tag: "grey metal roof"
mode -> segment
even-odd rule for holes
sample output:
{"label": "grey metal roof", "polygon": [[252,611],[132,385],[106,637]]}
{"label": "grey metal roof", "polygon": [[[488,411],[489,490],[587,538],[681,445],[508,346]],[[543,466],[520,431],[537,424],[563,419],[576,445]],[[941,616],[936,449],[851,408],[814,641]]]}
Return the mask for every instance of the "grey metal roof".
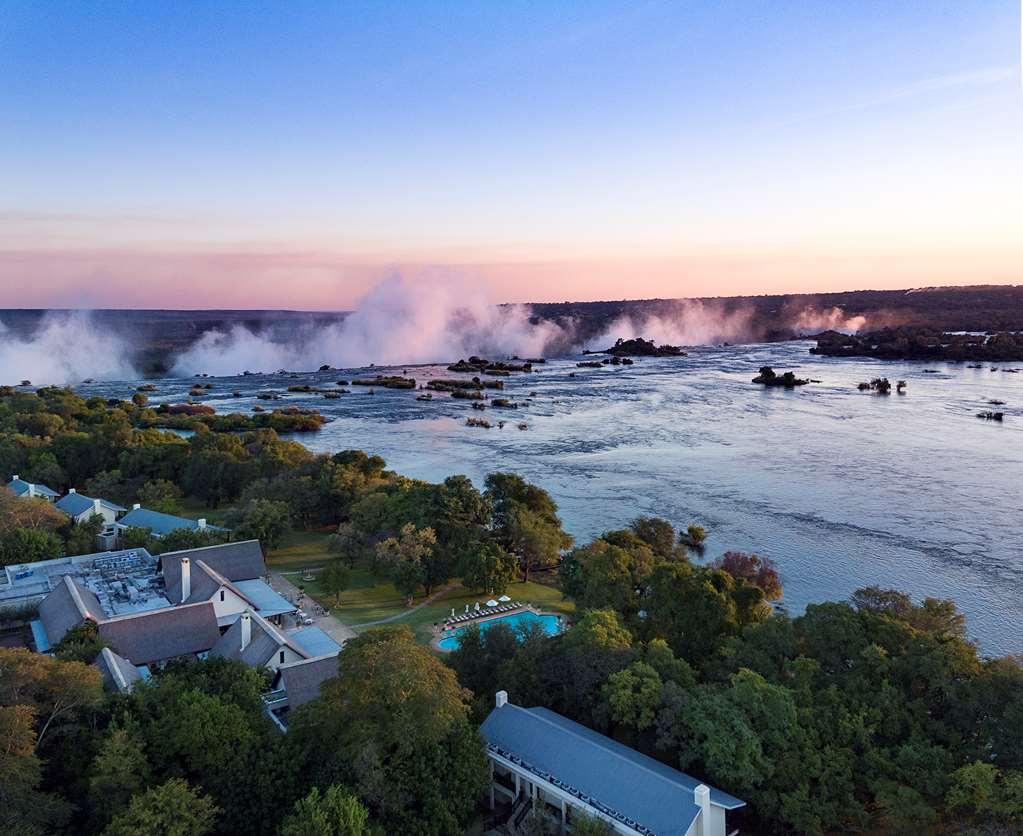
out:
{"label": "grey metal roof", "polygon": [[318,656],[336,654],[341,650],[341,646],[322,629],[315,626],[311,626],[300,629],[289,634],[291,639],[303,648],[309,656]]}
{"label": "grey metal roof", "polygon": [[115,653],[108,647],[103,647],[94,664],[101,672],[106,685],[121,692],[130,691],[136,682],[143,678],[136,667],[127,660]]}
{"label": "grey metal roof", "polygon": [[[70,493],[56,501],[55,506],[69,515],[77,517],[94,507],[94,498],[77,493]],[[102,506],[114,512],[121,512],[126,510],[125,508],[102,498],[99,500]]]}
{"label": "grey metal roof", "polygon": [[[677,836],[686,832],[700,812],[693,794],[700,781],[545,708],[524,708],[508,703],[493,710],[480,728],[488,744],[514,754],[533,769],[550,775],[599,803],[628,817],[659,836]],[[711,786],[711,803],[728,810],[742,807],[746,803]]]}
{"label": "grey metal roof", "polygon": [[328,680],[337,676],[339,671],[338,654],[329,654],[283,665],[278,669],[287,695],[289,708],[295,708],[319,697],[322,684]]}
{"label": "grey metal roof", "polygon": [[58,493],[47,486],[39,483],[31,483],[25,480],[19,478],[13,479],[7,483],[7,487],[18,496],[21,497],[28,494],[30,485],[33,488],[36,495],[54,498],[59,497]]}
{"label": "grey metal roof", "polygon": [[265,563],[260,545],[258,540],[247,540],[193,549],[165,553],[160,557],[168,598],[173,602],[181,601],[181,582],[180,559],[187,556],[193,564],[192,581],[193,589],[196,582],[195,562],[200,561],[231,582],[261,578],[266,572]]}
{"label": "grey metal roof", "polygon": [[261,616],[268,618],[277,615],[295,612],[296,606],[290,602],[261,579],[239,580],[233,584],[233,588],[240,592],[244,598],[253,604]]}
{"label": "grey metal roof", "polygon": [[99,622],[99,634],[115,651],[135,665],[142,665],[209,650],[215,645],[220,637],[216,614],[211,601],[132,614]]}
{"label": "grey metal roof", "polygon": [[75,582],[71,577],[65,575],[60,578],[53,590],[39,604],[39,615],[51,647],[57,645],[69,630],[81,624],[88,618],[98,622],[106,616],[95,594],[85,587]]}
{"label": "grey metal roof", "polygon": [[[118,525],[148,529],[158,536],[164,536],[176,530],[182,529],[197,530],[200,523],[196,520],[163,513],[144,508],[134,508],[118,521]],[[208,529],[216,531],[224,531],[227,530],[216,526],[208,525]]]}

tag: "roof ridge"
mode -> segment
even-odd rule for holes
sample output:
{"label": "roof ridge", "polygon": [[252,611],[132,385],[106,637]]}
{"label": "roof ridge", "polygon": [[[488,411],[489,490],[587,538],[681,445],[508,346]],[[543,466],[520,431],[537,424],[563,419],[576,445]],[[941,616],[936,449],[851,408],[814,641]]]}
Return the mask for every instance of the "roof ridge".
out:
{"label": "roof ridge", "polygon": [[118,656],[107,646],[103,646],[100,653],[101,657],[104,659],[111,674],[117,682],[118,690],[122,690],[127,688],[127,682],[124,677],[116,658],[107,658]]}
{"label": "roof ridge", "polygon": [[[599,741],[595,740],[572,729],[556,723],[540,714],[534,713],[538,708],[550,711],[542,706],[535,706],[528,709],[509,702],[502,707],[510,706],[526,713],[553,727],[558,728],[578,739],[596,745],[620,758],[625,759],[621,753]],[[643,763],[632,759],[627,759],[634,765],[661,780],[692,793],[692,789],[650,768]],[[588,729],[598,736],[627,749],[629,748],[598,732]],[[637,750],[629,750],[642,757],[651,757]],[[710,786],[692,776],[688,776],[700,785]],[[568,718],[562,718],[569,722],[578,725]],[[678,772],[683,776],[687,773]]]}
{"label": "roof ridge", "polygon": [[[226,543],[214,544],[187,549],[183,549],[171,552],[166,552],[161,555],[161,558],[171,556],[217,548],[221,548],[236,546],[254,542],[258,544],[259,540],[256,538],[250,538],[246,540],[231,541]],[[190,519],[188,518],[178,517],[178,519]],[[161,512],[152,512],[156,514]]]}
{"label": "roof ridge", "polygon": [[72,600],[83,619],[90,619],[98,622],[104,619],[102,617],[98,618],[91,613],[85,605],[80,593],[79,586],[68,573],[63,576],[69,590]]}
{"label": "roof ridge", "polygon": [[211,579],[226,587],[241,598],[252,607],[258,607],[243,591],[236,587],[234,583],[225,576],[220,573],[204,561],[197,559],[196,566],[199,567],[208,574]]}
{"label": "roof ridge", "polygon": [[279,666],[277,670],[282,670],[286,668],[290,668],[313,662],[321,661],[331,658],[338,658],[340,651],[338,652],[323,654],[306,658],[296,661],[286,663]]}
{"label": "roof ridge", "polygon": [[179,604],[128,613],[113,616],[102,619],[102,623],[120,622],[164,612],[179,611],[186,608],[190,608],[208,606],[212,607],[212,601],[200,601],[189,604]]}

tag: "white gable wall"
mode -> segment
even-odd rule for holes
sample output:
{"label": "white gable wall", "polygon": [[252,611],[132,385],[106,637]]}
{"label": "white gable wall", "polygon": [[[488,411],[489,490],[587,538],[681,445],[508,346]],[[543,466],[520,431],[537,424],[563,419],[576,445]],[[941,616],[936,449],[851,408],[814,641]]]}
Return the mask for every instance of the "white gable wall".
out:
{"label": "white gable wall", "polygon": [[242,598],[225,586],[221,586],[211,599],[213,603],[219,626],[223,627],[234,623],[237,619],[250,605]]}
{"label": "white gable wall", "polygon": [[[286,664],[303,660],[305,657],[301,656],[290,647],[282,644],[267,662],[265,666],[269,671],[276,674],[280,666]],[[280,654],[283,650],[284,658],[283,663],[280,659]]]}
{"label": "white gable wall", "polygon": [[[104,525],[112,525],[116,520],[117,512],[111,509],[101,505],[98,516],[102,517]],[[96,513],[95,509],[91,507],[88,509],[72,518],[76,524],[88,522]]]}

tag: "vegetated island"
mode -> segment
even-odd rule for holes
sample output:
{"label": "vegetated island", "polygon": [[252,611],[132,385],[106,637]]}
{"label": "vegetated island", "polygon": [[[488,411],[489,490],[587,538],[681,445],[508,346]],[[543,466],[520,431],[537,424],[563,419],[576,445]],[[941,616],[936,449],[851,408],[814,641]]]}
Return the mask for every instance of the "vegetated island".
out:
{"label": "vegetated island", "polygon": [[368,386],[385,388],[390,389],[416,389],[416,379],[399,376],[391,376],[377,375],[376,377],[363,379],[353,379],[351,383],[355,386]]}
{"label": "vegetated island", "polygon": [[633,356],[646,357],[680,357],[688,355],[680,346],[674,346],[666,344],[658,346],[653,341],[640,338],[626,340],[619,337],[611,348],[586,353],[610,354],[619,357],[629,357]]}
{"label": "vegetated island", "polygon": [[164,403],[153,409],[142,404],[136,418],[136,425],[141,428],[184,430],[195,430],[198,425],[205,425],[208,429],[218,432],[243,432],[269,428],[279,432],[316,432],[328,419],[318,412],[293,406],[276,409],[270,412],[260,410],[258,414],[248,415],[239,413],[219,414],[211,407],[201,404],[168,404]]}
{"label": "vegetated island", "polygon": [[502,376],[507,376],[514,372],[521,372],[525,373],[532,372],[532,360],[521,363],[511,363],[499,361],[492,361],[472,355],[468,360],[461,359],[447,367],[449,371]]}
{"label": "vegetated island", "polygon": [[962,361],[969,360],[996,361],[1023,360],[1023,332],[1000,332],[993,334],[952,333],[925,328],[900,327],[883,329],[862,334],[850,335],[830,330],[817,335],[817,345],[809,350],[812,354],[841,357],[864,357],[899,360],[939,360]]}
{"label": "vegetated island", "polygon": [[753,383],[763,385],[767,387],[780,387],[789,389],[804,385],[810,382],[809,379],[805,379],[797,378],[793,371],[787,371],[779,375],[769,366],[760,367],[760,372],[758,376],[752,379]]}

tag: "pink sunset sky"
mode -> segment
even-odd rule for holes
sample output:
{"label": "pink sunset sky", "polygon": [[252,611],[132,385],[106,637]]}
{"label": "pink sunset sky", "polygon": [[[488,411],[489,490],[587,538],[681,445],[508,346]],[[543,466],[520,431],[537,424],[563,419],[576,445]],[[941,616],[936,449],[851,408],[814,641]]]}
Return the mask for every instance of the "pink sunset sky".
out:
{"label": "pink sunset sky", "polygon": [[1019,4],[1003,2],[780,2],[751,13],[747,4],[595,3],[313,6],[285,16],[271,3],[177,7],[173,4],[67,5],[59,14],[33,3],[8,6],[0,34],[0,307],[350,309],[377,282],[396,273],[413,282],[477,281],[495,302],[738,295],[965,284],[1023,284],[1023,97],[1019,83]]}

